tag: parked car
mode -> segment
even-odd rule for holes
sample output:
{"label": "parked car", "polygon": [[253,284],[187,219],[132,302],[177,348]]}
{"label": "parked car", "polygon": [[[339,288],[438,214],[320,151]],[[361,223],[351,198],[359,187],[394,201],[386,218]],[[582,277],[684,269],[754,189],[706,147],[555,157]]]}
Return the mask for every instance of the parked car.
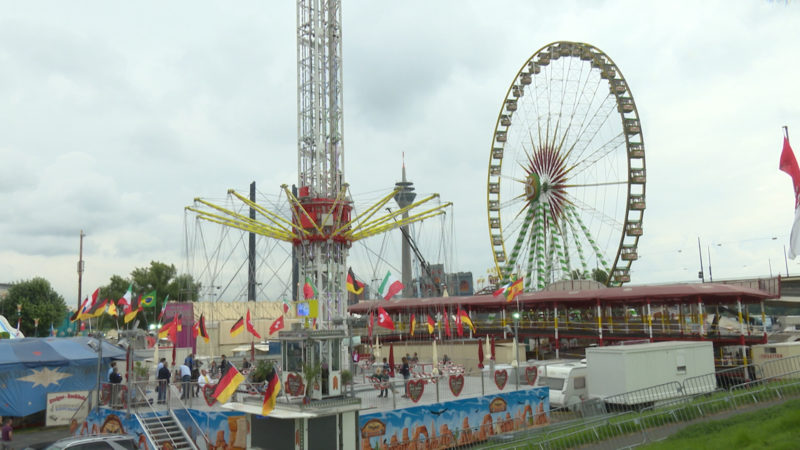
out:
{"label": "parked car", "polygon": [[138,446],[136,441],[132,436],[117,434],[97,434],[93,435],[65,438],[58,441],[45,448],[49,450],[137,450]]}

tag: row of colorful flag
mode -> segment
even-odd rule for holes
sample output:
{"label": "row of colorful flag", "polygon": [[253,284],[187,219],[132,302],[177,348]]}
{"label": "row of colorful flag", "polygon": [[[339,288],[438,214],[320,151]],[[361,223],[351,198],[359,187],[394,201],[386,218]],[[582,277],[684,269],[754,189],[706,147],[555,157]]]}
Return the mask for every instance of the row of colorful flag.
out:
{"label": "row of colorful flag", "polygon": [[[454,317],[455,326],[458,337],[462,337],[464,332],[463,327],[464,323],[468,326],[472,333],[475,333],[476,328],[467,311],[463,309],[459,306],[457,312]],[[393,321],[388,313],[382,306],[377,309],[378,315],[377,325],[390,330],[395,330],[395,326]],[[430,336],[434,333],[435,326],[435,322],[431,315],[427,314],[426,326]],[[368,326],[368,336],[371,341],[373,333],[373,328],[375,324],[374,313],[370,311],[370,320]],[[417,325],[416,315],[412,314],[410,320],[410,335],[413,337],[416,331]],[[445,333],[448,338],[452,336],[449,317],[445,316],[444,325]]]}
{"label": "row of colorful flag", "polygon": [[[105,314],[117,318],[121,309],[124,315],[124,323],[128,323],[133,320],[145,308],[153,308],[156,304],[156,290],[144,295],[140,295],[137,300],[133,298],[132,289],[132,283],[124,295],[117,301],[106,299],[98,302],[99,292],[99,288],[95,290],[91,297],[87,296],[82,303],[80,308],[69,318],[71,322],[99,317]],[[168,302],[169,294],[164,299],[162,309],[158,318],[158,322],[162,319]]]}

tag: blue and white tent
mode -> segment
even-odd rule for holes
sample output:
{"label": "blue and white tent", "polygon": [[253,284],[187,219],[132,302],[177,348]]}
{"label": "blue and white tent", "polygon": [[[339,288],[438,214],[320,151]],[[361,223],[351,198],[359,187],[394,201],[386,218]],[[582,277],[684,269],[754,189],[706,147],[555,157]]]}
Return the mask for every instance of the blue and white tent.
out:
{"label": "blue and white tent", "polygon": [[[58,337],[42,338],[0,339],[0,416],[26,416],[46,409],[46,393],[96,389],[98,361],[97,339],[82,337],[59,338]],[[125,352],[112,344],[103,341],[101,369],[101,380],[104,380],[111,360],[125,359]]]}

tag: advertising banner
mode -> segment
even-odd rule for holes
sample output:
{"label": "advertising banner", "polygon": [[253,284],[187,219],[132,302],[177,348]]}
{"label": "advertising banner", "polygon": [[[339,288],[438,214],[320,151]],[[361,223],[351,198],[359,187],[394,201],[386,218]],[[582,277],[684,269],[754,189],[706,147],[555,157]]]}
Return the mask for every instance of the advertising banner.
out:
{"label": "advertising banner", "polygon": [[73,418],[79,422],[83,421],[88,415],[89,402],[86,400],[90,391],[73,391],[71,392],[55,392],[47,394],[46,417],[46,426],[58,426],[69,425]]}

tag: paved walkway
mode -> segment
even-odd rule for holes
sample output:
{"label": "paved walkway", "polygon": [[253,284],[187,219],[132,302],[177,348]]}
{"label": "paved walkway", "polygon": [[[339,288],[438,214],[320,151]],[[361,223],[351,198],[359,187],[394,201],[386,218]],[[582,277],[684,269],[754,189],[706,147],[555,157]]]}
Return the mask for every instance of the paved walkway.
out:
{"label": "paved walkway", "polygon": [[14,439],[11,443],[14,450],[21,450],[27,448],[33,448],[35,449],[42,448],[58,440],[70,436],[68,427],[64,426],[65,427],[44,428],[25,430],[15,430],[13,435]]}

